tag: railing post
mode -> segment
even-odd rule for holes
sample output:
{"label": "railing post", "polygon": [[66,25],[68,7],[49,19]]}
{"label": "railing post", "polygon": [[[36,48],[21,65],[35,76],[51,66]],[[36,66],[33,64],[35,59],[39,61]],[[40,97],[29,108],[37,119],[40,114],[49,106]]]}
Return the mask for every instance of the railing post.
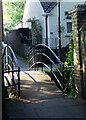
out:
{"label": "railing post", "polygon": [[18,67],[18,96],[20,96],[20,67]]}
{"label": "railing post", "polygon": [[5,65],[4,61],[5,63],[4,59],[4,55],[2,55],[2,118],[5,119],[6,113],[6,109],[5,96],[5,91],[4,78],[4,63]]}
{"label": "railing post", "polygon": [[38,65],[35,67],[37,67],[36,69],[38,72]]}
{"label": "railing post", "polygon": [[14,85],[14,71],[13,60],[13,53],[12,56],[12,81]]}
{"label": "railing post", "polygon": [[64,63],[62,66],[62,81],[63,91],[64,89]]}
{"label": "railing post", "polygon": [[[52,80],[52,61],[50,65],[51,65],[51,74],[50,72],[51,76],[51,82]],[[51,56],[51,61],[52,59],[52,54]]]}
{"label": "railing post", "polygon": [[[9,64],[9,53],[8,55],[8,66]],[[9,65],[8,67],[8,72],[9,70]]]}
{"label": "railing post", "polygon": [[51,63],[51,72],[52,70],[52,61]]}
{"label": "railing post", "polygon": [[[34,57],[33,62],[35,63],[35,54],[34,52]],[[34,72],[35,70],[35,65],[34,66]]]}
{"label": "railing post", "polygon": [[30,68],[29,70],[30,64],[29,66],[30,63],[28,61],[28,69],[30,72]]}
{"label": "railing post", "polygon": [[[3,69],[6,71],[6,50],[5,48],[5,52],[3,56],[4,64],[3,68],[4,67]],[[5,61],[4,59],[5,57]]]}
{"label": "railing post", "polygon": [[43,67],[42,60],[42,48],[41,50],[41,71],[43,71]]}

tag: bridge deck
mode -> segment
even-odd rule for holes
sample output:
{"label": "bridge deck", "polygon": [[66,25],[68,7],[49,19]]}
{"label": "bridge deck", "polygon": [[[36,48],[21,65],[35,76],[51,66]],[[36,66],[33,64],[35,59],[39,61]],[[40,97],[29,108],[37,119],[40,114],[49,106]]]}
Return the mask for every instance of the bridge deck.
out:
{"label": "bridge deck", "polygon": [[23,73],[22,71],[20,75],[21,79],[21,88],[20,86],[21,90],[21,97],[22,99],[26,98],[24,99],[32,101],[35,100],[40,100],[54,98],[62,97],[62,93],[53,82],[52,80],[51,82],[51,78],[46,74],[40,71],[24,71]]}

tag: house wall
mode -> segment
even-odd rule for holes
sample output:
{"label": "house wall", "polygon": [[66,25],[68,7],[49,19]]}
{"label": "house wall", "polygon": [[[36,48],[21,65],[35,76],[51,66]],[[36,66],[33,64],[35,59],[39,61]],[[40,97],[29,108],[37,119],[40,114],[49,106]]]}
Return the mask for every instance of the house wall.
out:
{"label": "house wall", "polygon": [[53,48],[57,48],[58,42],[58,38],[57,40],[58,34],[57,21],[57,6],[55,6],[53,10],[50,12],[51,14],[52,15],[48,16],[48,39],[49,37],[48,42],[49,44],[48,45]]}
{"label": "house wall", "polygon": [[44,35],[44,30],[45,32],[44,27],[44,17],[42,16],[43,12],[43,9],[40,3],[39,4],[39,0],[36,0],[36,3],[35,0],[33,0],[33,2],[30,1],[32,0],[26,0],[26,2],[24,12],[22,21],[24,22],[23,25],[23,27],[26,27],[32,25],[29,23],[29,25],[25,22],[28,20],[28,19],[36,17],[36,19],[40,20],[43,30],[42,34],[43,32],[43,37]]}
{"label": "house wall", "polygon": [[2,4],[0,0],[0,120],[1,120],[2,116],[2,52],[1,48],[2,44],[1,46],[2,36],[2,14],[1,10],[2,12],[1,5]]}
{"label": "house wall", "polygon": [[[53,15],[49,16],[48,17],[48,37],[50,38],[48,42],[50,47],[57,48],[58,48],[59,43],[58,38],[58,5],[54,7],[50,13]],[[61,23],[61,27],[62,25],[65,29],[63,31],[62,29],[61,36],[61,42],[62,46],[66,46],[69,42],[69,37],[67,37],[66,31],[66,22],[65,15],[65,11],[70,11],[72,7],[80,3],[75,2],[62,2],[60,3],[61,7],[60,10],[61,8],[60,14],[61,12],[60,16],[61,20],[60,19]],[[54,34],[49,34],[52,32]],[[82,3],[80,1],[81,5]],[[56,38],[58,39],[53,39]]]}
{"label": "house wall", "polygon": [[[23,18],[24,26],[23,26],[24,28],[26,24],[25,22],[29,19],[33,17],[35,17],[40,20],[40,21],[42,25],[43,30],[42,31],[42,39],[43,37],[42,43],[46,43],[46,25],[45,16],[42,16],[42,15],[44,12],[42,7],[39,1],[40,0],[38,0],[35,2],[35,0],[34,1],[34,2],[31,2],[31,0],[27,0],[26,2]],[[52,15],[48,15],[47,24],[48,22],[48,45],[52,48],[58,48],[58,42],[59,44],[58,40],[58,3],[57,6],[56,6],[52,9],[50,13]],[[67,37],[66,31],[66,22],[65,15],[65,11],[70,11],[71,8],[75,5],[79,4],[79,2],[64,2],[64,0],[62,0],[61,5],[61,26],[65,27],[65,28],[63,31],[62,29],[61,36],[61,40],[62,46],[66,46],[69,42],[69,37]],[[56,37],[57,39],[55,39]],[[81,2],[80,3],[81,5]]]}
{"label": "house wall", "polygon": [[[66,46],[69,42],[69,37],[67,37],[66,30],[66,23],[65,15],[65,11],[69,11],[73,8],[72,7],[78,4],[84,4],[81,2],[61,2],[61,26],[64,26],[65,28],[63,31],[62,29],[62,37],[61,35],[62,39],[62,46]],[[63,1],[64,1],[65,0],[63,0]]]}

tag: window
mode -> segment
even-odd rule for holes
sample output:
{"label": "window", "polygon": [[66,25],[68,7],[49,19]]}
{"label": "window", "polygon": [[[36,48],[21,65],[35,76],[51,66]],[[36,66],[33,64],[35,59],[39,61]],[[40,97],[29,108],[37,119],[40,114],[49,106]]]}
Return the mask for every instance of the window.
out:
{"label": "window", "polygon": [[67,21],[66,25],[67,23],[67,34],[70,34],[72,30],[72,21]]}
{"label": "window", "polygon": [[65,21],[66,25],[65,27],[66,29],[66,36],[69,36],[71,34],[72,30],[72,22],[71,17],[72,16],[68,15],[66,17],[66,23]]}

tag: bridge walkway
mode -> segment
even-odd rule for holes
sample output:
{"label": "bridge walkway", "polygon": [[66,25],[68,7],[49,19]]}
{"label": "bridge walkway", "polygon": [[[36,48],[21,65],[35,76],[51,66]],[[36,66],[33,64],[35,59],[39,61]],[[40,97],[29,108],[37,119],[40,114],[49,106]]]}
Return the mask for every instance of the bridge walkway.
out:
{"label": "bridge walkway", "polygon": [[24,98],[28,100],[34,101],[35,100],[51,99],[61,97],[63,96],[61,90],[60,91],[51,80],[51,79],[47,74],[40,71],[24,71],[20,73],[21,75],[21,86],[20,84],[21,88],[20,86],[21,90],[20,88],[21,93],[20,93],[22,98]]}
{"label": "bridge walkway", "polygon": [[20,73],[20,77],[21,81],[20,86],[20,97],[6,101],[6,113],[7,119],[33,119],[35,120],[37,118],[52,118],[50,119],[59,118],[86,118],[86,101],[83,100],[78,98],[69,98],[65,96],[63,96],[62,92],[57,88],[51,80],[51,78],[46,74],[40,71],[27,71],[27,70],[27,68],[25,68],[26,64],[21,61],[20,64],[20,66],[22,70]]}

